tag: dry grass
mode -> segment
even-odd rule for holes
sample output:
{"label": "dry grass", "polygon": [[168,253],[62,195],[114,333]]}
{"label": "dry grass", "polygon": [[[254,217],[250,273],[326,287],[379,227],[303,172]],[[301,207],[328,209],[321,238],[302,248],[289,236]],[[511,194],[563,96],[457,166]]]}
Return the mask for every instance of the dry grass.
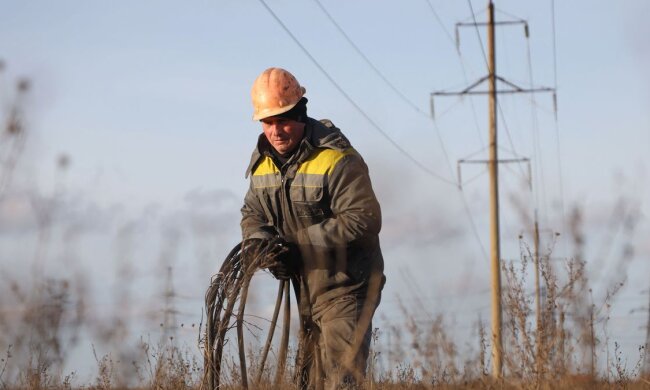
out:
{"label": "dry grass", "polygon": [[[614,299],[626,281],[624,272],[619,273],[622,277],[598,284],[609,286],[605,291],[593,291],[588,277],[582,217],[580,210],[575,210],[571,218],[572,255],[558,265],[551,260],[552,246],[535,258],[534,252],[522,238],[520,260],[503,264],[504,347],[506,351],[504,379],[495,380],[490,377],[490,332],[481,320],[477,320],[475,340],[468,341],[472,348],[456,342],[445,317],[429,315],[426,306],[414,296],[415,307],[401,306],[401,321],[395,319],[383,329],[375,329],[369,362],[368,377],[362,387],[373,390],[424,389],[590,389],[598,388],[650,389],[650,372],[643,372],[647,346],[641,346],[633,364],[629,367],[616,341],[608,338],[605,330]],[[43,262],[51,230],[51,210],[41,210],[33,261],[36,265],[30,283],[4,273],[0,285],[0,341],[0,389],[62,389],[83,388],[103,390],[123,388],[202,389],[203,368],[198,347],[184,345],[175,339],[173,330],[165,324],[164,337],[158,341],[142,338],[134,344],[128,337],[129,323],[117,314],[99,323],[88,317],[89,288],[83,274],[64,279],[44,277],[38,265]],[[0,203],[9,186],[24,143],[26,129],[23,114],[22,100],[29,89],[29,83],[23,80],[18,83],[0,137],[3,163],[0,175]],[[76,372],[63,372],[71,351],[80,344],[82,330],[100,345],[113,347],[115,354],[98,354],[93,346],[96,368],[94,379],[82,384]],[[539,260],[540,280],[544,291],[539,330],[535,321],[535,300],[529,293],[530,277],[535,260]],[[238,389],[240,371],[236,356],[226,355],[223,364],[223,389]],[[631,235],[639,215],[636,207],[626,207],[616,215],[626,234]],[[259,366],[260,350],[249,346],[248,364],[253,374]],[[623,272],[632,255],[628,242],[615,262]],[[129,285],[114,292],[116,302],[126,306],[130,300]],[[598,361],[597,348],[603,345],[612,345],[614,350],[604,363]],[[258,388],[269,389],[275,361],[270,364],[263,377],[265,381]],[[127,259],[118,259],[119,264],[127,268],[120,271],[124,283],[130,283]],[[295,389],[290,382],[295,367],[289,367],[282,388]],[[59,169],[66,169],[69,160],[59,160]],[[416,320],[425,313],[430,319],[424,322]],[[388,343],[383,339],[385,334],[393,335]],[[166,312],[174,312],[165,301]]]}

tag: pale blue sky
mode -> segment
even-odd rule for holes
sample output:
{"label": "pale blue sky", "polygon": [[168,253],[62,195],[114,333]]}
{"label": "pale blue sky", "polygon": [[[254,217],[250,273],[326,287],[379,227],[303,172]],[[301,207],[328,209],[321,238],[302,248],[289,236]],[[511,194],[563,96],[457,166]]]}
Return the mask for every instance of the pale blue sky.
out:
{"label": "pale blue sky", "polygon": [[[286,67],[306,86],[311,116],[332,119],[366,158],[384,213],[383,245],[389,282],[379,315],[391,316],[395,293],[405,291],[404,270],[409,268],[432,301],[432,311],[443,311],[435,297],[488,288],[487,265],[472,234],[456,189],[431,179],[401,155],[372,128],[319,71],[257,1],[44,1],[29,2],[0,0],[0,57],[7,63],[1,92],[19,75],[33,80],[33,91],[27,106],[30,136],[12,185],[12,195],[1,209],[4,216],[0,239],[10,255],[0,257],[4,271],[24,252],[34,217],[24,193],[51,195],[58,184],[66,194],[61,204],[61,230],[67,221],[93,230],[75,241],[74,250],[86,268],[112,270],[116,230],[130,221],[152,218],[151,226],[136,244],[140,265],[158,262],[160,226],[174,226],[187,232],[174,264],[179,268],[177,286],[200,298],[209,274],[238,238],[238,208],[247,184],[243,175],[260,126],[250,120],[249,87],[259,72],[270,66]],[[647,174],[650,167],[650,52],[648,45],[650,5],[644,0],[618,2],[584,1],[556,1],[559,124],[565,212],[574,204],[585,207],[589,253],[597,253],[617,198],[622,196],[641,204],[642,214],[635,237],[636,255],[629,266],[630,278],[623,296],[635,304],[650,275]],[[469,98],[449,109],[457,100],[436,100],[439,129],[453,167],[450,171],[431,122],[398,98],[351,48],[313,1],[267,0],[274,11],[337,82],[395,141],[438,174],[455,181],[456,160],[480,150],[487,133],[484,99],[474,99],[479,128],[475,126]],[[425,1],[321,1],[324,6],[379,70],[422,111],[428,112],[430,91],[461,88],[467,81],[474,81],[486,72],[474,29],[464,29],[460,32],[462,60]],[[512,144],[501,125],[499,142],[504,148],[534,158],[536,191],[545,228],[562,231],[556,133],[550,96],[536,95],[541,156],[533,151],[531,102],[525,97],[504,97],[501,102]],[[550,1],[528,2],[498,0],[495,7],[529,21],[534,84],[554,86]],[[529,212],[534,201],[522,187],[522,171],[515,166],[502,170],[504,258],[518,258],[516,236],[525,228],[509,196],[517,193]],[[526,87],[529,83],[526,44],[521,27],[505,27],[497,33],[498,73]],[[466,187],[466,197],[483,243],[487,245],[487,184],[485,175]],[[430,0],[452,37],[454,24],[471,16],[467,2]],[[61,152],[71,156],[71,166],[63,176],[55,175],[54,162]],[[484,2],[472,1],[478,20],[484,19]],[[639,332],[636,324],[617,328],[616,333]],[[486,306],[479,295],[470,302],[476,307]],[[50,264],[55,265],[59,257],[55,243]],[[469,167],[464,174],[467,179],[481,170]]]}

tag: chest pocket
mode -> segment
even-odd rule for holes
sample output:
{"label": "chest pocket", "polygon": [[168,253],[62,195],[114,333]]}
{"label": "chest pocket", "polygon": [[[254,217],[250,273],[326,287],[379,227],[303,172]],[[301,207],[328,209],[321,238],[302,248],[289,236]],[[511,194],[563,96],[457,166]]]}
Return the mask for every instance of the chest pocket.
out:
{"label": "chest pocket", "polygon": [[280,198],[280,190],[281,180],[279,172],[273,172],[266,174],[255,174],[251,176],[253,190],[260,202],[267,220],[275,225],[278,221]]}
{"label": "chest pocket", "polygon": [[290,196],[294,209],[295,215],[300,218],[308,218],[315,219],[324,218],[327,213],[325,204],[324,203],[324,188],[321,186],[303,186],[294,184],[290,188]]}
{"label": "chest pocket", "polygon": [[280,210],[278,206],[280,203],[280,187],[279,186],[275,187],[265,187],[256,189],[256,194],[258,198],[266,216],[267,220],[275,225],[278,223],[278,217]]}

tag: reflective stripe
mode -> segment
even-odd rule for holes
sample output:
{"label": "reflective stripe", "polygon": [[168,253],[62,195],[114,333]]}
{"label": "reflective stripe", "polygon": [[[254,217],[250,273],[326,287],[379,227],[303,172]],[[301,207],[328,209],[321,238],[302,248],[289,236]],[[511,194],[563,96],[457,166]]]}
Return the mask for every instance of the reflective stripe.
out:
{"label": "reflective stripe", "polygon": [[271,158],[267,156],[262,159],[259,164],[255,168],[251,177],[253,187],[257,189],[262,188],[266,188],[279,187],[281,183],[280,171],[279,170],[274,163]]}
{"label": "reflective stripe", "polygon": [[[320,149],[316,152],[307,160],[301,164],[292,183],[292,187],[296,186],[307,187],[321,187],[327,185],[327,178],[332,172],[339,161],[346,156],[357,152],[352,148],[349,148],[343,151],[328,149]],[[265,156],[260,161],[252,172],[253,188],[279,187],[281,184],[280,172],[270,156]]]}
{"label": "reflective stripe", "polygon": [[280,187],[281,183],[281,179],[279,173],[277,174],[259,175],[255,175],[251,177],[253,188],[259,189],[262,188],[271,188]]}
{"label": "reflective stripe", "polygon": [[255,168],[253,172],[253,176],[258,176],[278,173],[280,172],[270,157],[265,156]]}
{"label": "reflective stripe", "polygon": [[309,159],[302,163],[296,173],[323,175],[330,175],[336,165],[336,164],[345,156],[356,152],[353,148],[349,148],[342,152],[332,149],[322,149],[312,154]]}

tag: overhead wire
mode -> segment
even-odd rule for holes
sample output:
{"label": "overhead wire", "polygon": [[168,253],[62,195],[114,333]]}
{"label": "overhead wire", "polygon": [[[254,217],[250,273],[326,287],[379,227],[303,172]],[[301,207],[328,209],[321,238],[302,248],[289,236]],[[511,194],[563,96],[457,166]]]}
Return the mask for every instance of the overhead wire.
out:
{"label": "overhead wire", "polygon": [[[460,183],[453,182],[432,171],[409,153],[398,144],[375,122],[364,112],[361,108],[338,84],[299,41],[284,24],[263,0],[260,0],[267,10],[281,26],[291,37],[294,41],[339,91],[371,124],[385,138],[399,151],[421,169],[430,175],[448,184],[454,184],[459,190],[464,209],[468,217],[473,234],[480,247],[484,258],[487,260],[487,253],[478,233],[477,228],[462,190]],[[321,3],[317,2],[320,7],[353,47],[380,77],[387,85],[420,114],[425,113],[420,109],[393,85],[363,53],[359,48],[336,22],[331,15],[324,8]],[[453,169],[450,162],[449,156],[444,145],[437,123],[433,121],[436,128],[436,133],[447,162],[450,172],[453,177]],[[515,149],[510,135],[506,125],[506,131],[509,137],[511,146]],[[465,66],[462,66],[463,72],[466,78]],[[462,65],[463,65],[462,57],[458,54]],[[468,181],[472,181],[479,176],[473,178]],[[474,115],[476,121],[476,114],[474,109]]]}
{"label": "overhead wire", "polygon": [[565,209],[563,177],[562,158],[560,140],[560,130],[558,117],[557,100],[557,90],[558,86],[557,75],[557,61],[556,28],[556,23],[555,0],[551,0],[552,37],[553,61],[553,66],[554,88],[555,92],[554,101],[555,124],[556,140],[556,148],[558,163],[558,176],[559,181],[560,203],[562,222],[563,228],[566,232],[561,236],[565,237],[561,241],[566,245],[567,240],[566,236],[567,226],[567,222]]}
{"label": "overhead wire", "polygon": [[[497,109],[499,110],[500,118],[504,128],[508,142],[512,150],[516,154],[518,154],[515,149],[513,137],[510,128],[506,119],[505,111],[501,102],[502,99],[497,99]],[[518,168],[523,177],[525,173],[522,166],[518,163]],[[516,19],[520,21],[524,20],[506,13],[502,12],[512,18]],[[505,41],[506,40],[502,40],[502,47],[507,48]],[[515,98],[511,96],[513,99]],[[507,49],[503,50],[506,51]]]}
{"label": "overhead wire", "polygon": [[[430,0],[426,0],[427,5],[433,14],[436,20],[450,42],[454,47],[460,63],[465,85],[469,84],[469,80],[466,69],[464,60],[460,51],[456,43],[442,21],[442,20]],[[478,138],[481,146],[485,146],[485,142],[481,133],[475,106],[473,98],[470,95],[470,106],[472,111],[474,123]]]}
{"label": "overhead wire", "polygon": [[479,173],[461,183],[462,186],[465,186],[469,184],[487,173],[487,169],[482,169]]}
{"label": "overhead wire", "polygon": [[[458,182],[459,195],[463,204],[463,208],[467,216],[470,223],[471,229],[475,239],[479,244],[484,258],[487,262],[487,252],[480,238],[475,222],[473,218],[467,201],[464,194],[462,183]],[[427,0],[427,3],[436,20],[453,46],[456,47],[456,44],[433,6],[429,0]],[[470,96],[470,103],[477,132],[480,142],[484,150],[487,146],[485,143],[481,134],[475,107],[472,99]],[[456,52],[459,60],[465,81],[465,84],[469,84],[469,80],[467,74],[464,61],[459,50],[456,48]],[[450,171],[454,171],[449,160],[448,164]],[[474,12],[472,12],[472,16],[474,16]],[[486,58],[485,53],[483,58]],[[476,178],[472,178],[472,181]]]}
{"label": "overhead wire", "polygon": [[[497,100],[497,108],[499,112],[501,121],[506,132],[508,142],[513,153],[513,154],[520,155],[516,151],[513,140],[510,134],[509,127],[505,119],[505,114],[500,103],[499,104]],[[524,175],[523,168],[522,169],[520,165],[519,167],[522,174],[523,175]]]}
{"label": "overhead wire", "polygon": [[[313,0],[320,9],[339,32],[356,52],[386,85],[409,106],[415,111],[433,122],[434,128],[443,153],[453,177],[453,169],[451,166],[450,159],[437,122],[428,114],[422,110],[393,84],[363,52],[360,48],[345,31],[342,27],[328,11],[319,0]],[[429,2],[429,7],[436,17],[438,22],[442,24],[440,18],[431,4]],[[446,110],[440,115],[443,116],[462,100],[460,99]],[[453,43],[453,39],[448,31],[442,27],[446,35]]]}
{"label": "overhead wire", "polygon": [[[471,0],[466,0],[469,6],[477,37],[481,50],[485,64],[487,70],[489,71],[489,66],[488,61],[483,42],[480,32],[478,28],[478,24]],[[512,149],[516,150],[513,143],[511,135],[500,104],[499,99],[497,99],[497,107],[501,115],[501,120],[504,125],[504,129],[506,130],[506,134]]]}
{"label": "overhead wire", "polygon": [[[466,0],[469,6],[477,37],[486,68],[489,72],[489,68],[487,56],[478,26],[478,24],[471,0]],[[497,109],[499,110],[501,121],[504,126],[506,133],[510,146],[514,153],[512,153],[518,155],[511,136],[503,110],[500,103],[497,98]],[[519,163],[518,166],[523,176],[525,176],[523,169]]]}
{"label": "overhead wire", "polygon": [[519,179],[522,183],[526,183],[527,184],[526,187],[528,187],[528,180],[525,176],[523,177],[519,175],[519,173],[510,167],[510,164],[505,164],[504,166],[506,170],[508,170],[515,178]]}
{"label": "overhead wire", "polygon": [[513,14],[507,12],[496,7],[494,7],[495,11],[500,13],[513,19],[516,21],[523,22],[525,22],[525,19],[521,18],[520,17]]}
{"label": "overhead wire", "polygon": [[[418,113],[422,114],[432,121],[437,137],[451,175],[453,178],[453,169],[446,146],[437,123],[432,117],[428,115],[418,108],[418,106],[409,99],[395,87],[360,49],[340,25],[322,4],[319,0],[314,0],[318,6],[341,34],[360,56],[370,67],[389,87],[395,93]],[[487,262],[487,253],[478,233],[474,220],[469,210],[469,206],[464,196],[463,196],[461,183],[457,183],[456,188],[458,189],[461,200],[464,204],[464,209],[468,217],[474,237],[478,243],[484,258]],[[437,16],[434,8],[429,4],[432,11]],[[449,32],[446,36],[450,37]]]}
{"label": "overhead wire", "polygon": [[442,20],[437,12],[433,6],[430,0],[427,0],[426,3],[428,4],[429,8],[433,14],[439,25],[442,27],[443,31],[448,39],[451,43],[452,45],[456,45],[453,37],[452,36],[444,26],[444,24]]}
{"label": "overhead wire", "polygon": [[416,112],[430,120],[432,120],[437,137],[443,153],[447,162],[449,163],[449,156],[439,128],[436,122],[432,119],[430,115],[426,113],[422,110],[393,84],[363,52],[355,42],[350,37],[341,26],[327,10],[319,0],[314,0],[314,1],[320,9],[339,32],[356,52],[386,85],[409,106]]}
{"label": "overhead wire", "polygon": [[[445,33],[445,34],[452,44],[455,44],[454,40],[451,38],[451,34],[447,31],[438,14],[429,0],[427,0],[427,4]],[[507,136],[512,149],[515,149],[513,140],[503,114],[503,111],[500,104],[497,99],[497,105],[501,114],[502,120],[501,118]],[[481,37],[477,26],[475,26],[480,47],[482,52],[486,67],[488,63],[487,58]],[[484,144],[479,129],[476,111],[473,104],[473,100],[470,99],[471,106],[480,140],[482,144]],[[456,50],[461,64],[466,83],[468,83],[467,75],[462,56],[459,50]],[[475,25],[477,24],[476,15],[470,0],[468,2],[472,14],[470,18],[473,19]],[[471,216],[466,200],[463,195],[463,200],[466,213]],[[519,164],[520,169],[524,177],[523,169]],[[474,224],[473,219],[471,224]]]}
{"label": "overhead wire", "polygon": [[469,6],[476,33],[480,48],[482,53],[486,68],[489,72],[489,66],[488,61],[483,42],[480,32],[477,25],[478,24],[471,0],[467,0],[467,2]]}
{"label": "overhead wire", "polygon": [[[545,223],[548,227],[548,220],[546,190],[545,178],[543,166],[543,161],[541,149],[540,134],[537,113],[534,105],[531,105],[531,118],[533,134],[533,152],[535,155],[536,166],[535,167],[537,187],[538,191],[541,191],[542,212],[545,219]],[[527,62],[528,68],[530,89],[534,88],[534,84],[532,62],[532,58],[529,39],[528,36],[526,40],[527,54]],[[536,209],[540,208],[539,195],[535,194],[534,196]],[[531,97],[532,101],[536,101],[534,92],[532,92]]]}
{"label": "overhead wire", "polygon": [[[487,252],[480,238],[476,224],[473,218],[463,191],[463,183],[458,182],[459,195],[462,202],[465,213],[468,218],[472,232],[476,241],[478,242],[484,258],[487,262]],[[452,38],[430,0],[427,0],[427,3],[436,20],[453,46],[456,47],[456,53],[458,57],[465,82],[466,85],[470,83],[467,74],[464,61],[460,52],[457,48],[454,39]],[[481,134],[473,99],[470,96],[470,103],[477,132],[483,150],[487,147]],[[479,174],[469,180],[466,184],[468,184],[482,175]],[[447,157],[449,170],[453,172],[450,160]],[[434,119],[434,125],[436,122]]]}
{"label": "overhead wire", "polygon": [[[503,169],[512,174],[508,175],[501,175],[499,187],[501,197],[507,199],[512,203],[514,203],[515,195],[518,191],[520,183],[519,179],[519,175],[511,173],[514,171],[510,164],[503,164]],[[505,219],[500,222],[500,233],[506,237],[518,237],[521,233],[521,228],[514,222]],[[507,263],[503,257],[501,259],[502,264],[507,265]],[[503,248],[506,246],[502,243],[501,247]],[[516,208],[515,204],[514,208]]]}
{"label": "overhead wire", "polygon": [[436,118],[438,119],[442,118],[452,111],[454,109],[460,104],[464,101],[463,100],[462,96],[460,96],[454,101],[456,102],[451,103],[445,110],[441,112],[436,114]]}
{"label": "overhead wire", "polygon": [[383,130],[334,79],[327,71],[306,48],[268,5],[265,0],[258,0],[274,19],[290,37],[303,52],[348,102],[366,119],[377,132],[381,135],[397,150],[406,158],[428,175],[448,185],[457,186],[456,182],[448,179],[435,172],[414,157]]}
{"label": "overhead wire", "polygon": [[[265,8],[275,20],[292,39],[314,64],[357,111],[382,135],[399,151],[408,159],[422,170],[437,179],[455,187],[461,192],[461,198],[464,208],[469,220],[473,234],[478,243],[484,258],[487,262],[487,253],[478,233],[475,223],[469,211],[469,207],[466,200],[462,195],[462,191],[457,182],[449,180],[432,171],[412,156],[398,144],[373,120],[361,108],[329,74],[311,54],[290,30],[273,11],[264,0],[259,0]],[[441,136],[439,131],[436,132],[448,165],[453,178],[453,170]],[[434,125],[437,130],[437,123],[433,121]]]}
{"label": "overhead wire", "polygon": [[[488,62],[487,58],[483,44],[480,33],[478,29],[476,18],[472,4],[471,0],[467,0],[470,10],[472,14],[472,18],[474,21],[474,25],[477,36],[481,49],[486,66],[489,70]],[[513,140],[508,127],[503,110],[499,101],[497,98],[497,108],[499,112],[501,119],[505,129],[508,140],[513,151],[516,151]],[[531,187],[531,196],[536,197],[533,191]],[[523,176],[523,168],[519,165],[521,171]],[[532,71],[530,74],[532,78]],[[527,43],[529,42],[527,38]],[[541,150],[540,153],[541,156]]]}
{"label": "overhead wire", "polygon": [[417,112],[429,118],[431,116],[422,110],[393,84],[388,79],[373,63],[361,50],[338,23],[322,4],[319,0],[313,0],[339,32],[356,52],[385,84],[407,104],[413,108]]}
{"label": "overhead wire", "polygon": [[[499,116],[506,134],[507,139],[513,154],[518,155],[515,151],[513,134],[510,130],[510,126],[507,124],[514,122],[514,128],[521,127],[518,118],[516,109],[514,109],[517,97],[512,94],[505,94],[497,99],[497,108],[499,111],[500,116]],[[505,66],[498,66],[504,69],[506,73],[510,74],[511,68],[512,70],[510,52],[508,45],[508,41],[504,38],[505,34],[495,35],[495,39],[499,38],[498,46],[500,47],[499,52],[503,54],[499,57],[506,60],[502,61]],[[513,15],[499,10],[495,6],[494,10],[516,21],[525,22],[524,20]],[[513,108],[512,110],[514,118],[512,121],[505,122],[506,117],[505,113],[509,106]],[[525,176],[524,169],[519,163],[517,167],[521,176]],[[519,85],[524,84],[508,77],[508,82],[509,82]],[[504,164],[506,167],[510,164]],[[496,148],[500,148],[498,144]],[[510,168],[509,172],[513,172]]]}

